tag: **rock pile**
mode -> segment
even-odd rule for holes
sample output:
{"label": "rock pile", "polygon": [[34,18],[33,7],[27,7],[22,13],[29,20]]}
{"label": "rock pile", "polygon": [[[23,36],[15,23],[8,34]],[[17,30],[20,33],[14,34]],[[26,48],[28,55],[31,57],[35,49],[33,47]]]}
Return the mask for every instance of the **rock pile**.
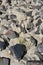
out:
{"label": "rock pile", "polygon": [[[42,61],[43,59],[43,0],[0,0],[0,57],[10,58],[11,60],[10,65],[15,65],[13,64],[18,65],[26,65],[26,62],[29,60],[38,60]],[[6,62],[7,64],[7,61],[3,61]],[[7,65],[5,64],[4,64],[2,65]],[[21,61],[18,61],[19,60]]]}

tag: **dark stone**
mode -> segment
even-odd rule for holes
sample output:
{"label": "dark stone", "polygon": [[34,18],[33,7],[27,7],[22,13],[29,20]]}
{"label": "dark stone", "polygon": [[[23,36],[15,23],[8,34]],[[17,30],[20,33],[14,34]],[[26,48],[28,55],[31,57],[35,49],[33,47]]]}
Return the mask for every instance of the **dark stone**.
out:
{"label": "dark stone", "polygon": [[2,11],[6,11],[7,9],[3,4],[2,7]]}
{"label": "dark stone", "polygon": [[43,29],[41,29],[41,33],[43,34]]}
{"label": "dark stone", "polygon": [[2,12],[0,10],[0,15],[2,15]]}
{"label": "dark stone", "polygon": [[4,18],[4,19],[9,20],[9,18],[7,14]]}
{"label": "dark stone", "polygon": [[20,26],[21,30],[21,32],[27,33],[26,28],[25,30],[25,25],[24,27]]}
{"label": "dark stone", "polygon": [[11,46],[10,49],[11,52],[14,57],[15,55],[17,59],[20,60],[23,58],[27,51],[25,45],[21,44],[16,44],[15,46]]}
{"label": "dark stone", "polygon": [[0,6],[2,4],[2,0],[0,0]]}
{"label": "dark stone", "polygon": [[13,19],[17,18],[16,15],[13,14],[9,16],[11,17],[9,18]]}
{"label": "dark stone", "polygon": [[38,6],[37,4],[36,9],[40,10],[38,9],[41,9],[41,6]]}
{"label": "dark stone", "polygon": [[6,41],[8,40],[4,40],[4,42],[0,41],[0,49],[1,51],[5,49],[6,49],[6,47],[10,44]]}
{"label": "dark stone", "polygon": [[10,39],[19,37],[19,34],[15,31],[12,32],[6,36]]}
{"label": "dark stone", "polygon": [[39,19],[40,17],[41,16],[37,16],[35,20]]}
{"label": "dark stone", "polygon": [[34,3],[38,2],[36,1],[38,0],[33,0]]}
{"label": "dark stone", "polygon": [[37,46],[37,40],[33,37],[31,35],[31,39],[30,39],[32,43],[36,46]]}
{"label": "dark stone", "polygon": [[7,1],[9,4],[10,6],[11,4],[11,0],[7,0]]}
{"label": "dark stone", "polygon": [[32,61],[27,61],[26,65],[43,65],[43,62],[41,61],[36,61],[32,60],[34,61],[30,60]]}
{"label": "dark stone", "polygon": [[15,25],[17,21],[15,20],[11,20]]}
{"label": "dark stone", "polygon": [[36,34],[40,34],[40,25],[39,27],[38,25],[37,30],[35,33]]}
{"label": "dark stone", "polygon": [[32,21],[28,24],[27,25],[27,29],[30,33],[34,28],[34,23],[33,25]]}
{"label": "dark stone", "polygon": [[41,19],[39,19],[36,24],[36,26],[42,25],[40,24],[42,23]]}
{"label": "dark stone", "polygon": [[5,57],[0,57],[0,65],[10,65],[10,59]]}
{"label": "dark stone", "polygon": [[28,16],[32,16],[32,11],[28,12],[26,12],[27,17]]}

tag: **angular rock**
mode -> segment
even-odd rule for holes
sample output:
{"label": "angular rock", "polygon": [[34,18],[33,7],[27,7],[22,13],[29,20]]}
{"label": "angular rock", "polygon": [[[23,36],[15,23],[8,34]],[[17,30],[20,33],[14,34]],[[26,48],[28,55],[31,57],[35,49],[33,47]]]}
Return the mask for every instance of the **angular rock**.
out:
{"label": "angular rock", "polygon": [[10,44],[7,42],[8,41],[4,39],[4,41],[0,41],[0,50],[2,50],[6,49],[6,47]]}
{"label": "angular rock", "polygon": [[5,15],[4,19],[9,20],[9,19],[8,15]]}
{"label": "angular rock", "polygon": [[36,47],[37,45],[37,40],[33,37],[31,35],[31,41]]}
{"label": "angular rock", "polygon": [[35,34],[40,34],[40,26],[38,26],[36,31]]}
{"label": "angular rock", "polygon": [[5,32],[5,35],[10,39],[14,38],[19,37],[19,35],[16,31],[8,30],[9,31]]}
{"label": "angular rock", "polygon": [[5,57],[0,57],[0,65],[10,65],[10,59]]}
{"label": "angular rock", "polygon": [[23,58],[27,51],[25,45],[21,44],[16,44],[15,46],[11,46],[10,49],[11,52],[14,57],[16,56],[16,59],[21,60]]}
{"label": "angular rock", "polygon": [[34,28],[34,24],[30,22],[31,23],[27,24],[27,29],[30,33]]}
{"label": "angular rock", "polygon": [[42,56],[43,54],[43,44],[39,44],[37,48],[38,50],[41,54]]}

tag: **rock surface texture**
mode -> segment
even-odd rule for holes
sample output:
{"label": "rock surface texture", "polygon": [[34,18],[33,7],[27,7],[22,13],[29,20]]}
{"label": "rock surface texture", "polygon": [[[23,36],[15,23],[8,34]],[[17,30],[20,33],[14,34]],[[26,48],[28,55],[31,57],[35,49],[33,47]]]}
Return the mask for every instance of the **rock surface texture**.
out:
{"label": "rock surface texture", "polygon": [[[30,65],[28,64],[32,65],[29,61],[31,61],[33,63],[32,61],[43,61],[43,0],[0,0],[0,57],[9,58],[10,60],[10,65]],[[3,61],[0,60],[0,65],[6,65],[7,61],[8,60],[3,59]],[[41,62],[36,63],[36,64],[37,65],[42,65],[40,64],[39,63]],[[42,64],[43,65],[43,62]],[[34,64],[33,65],[36,65]]]}

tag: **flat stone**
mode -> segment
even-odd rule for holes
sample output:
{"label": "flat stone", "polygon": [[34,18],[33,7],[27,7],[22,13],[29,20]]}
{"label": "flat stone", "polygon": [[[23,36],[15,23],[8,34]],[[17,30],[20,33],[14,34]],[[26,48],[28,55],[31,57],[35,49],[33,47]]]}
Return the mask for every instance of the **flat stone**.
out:
{"label": "flat stone", "polygon": [[37,48],[38,48],[38,50],[42,55],[43,51],[43,44],[39,44]]}
{"label": "flat stone", "polygon": [[27,51],[26,52],[26,48],[25,45],[21,44],[16,44],[15,46],[11,46],[10,49],[11,52],[14,57],[16,57],[16,59],[21,60],[23,58]]}
{"label": "flat stone", "polygon": [[0,57],[0,65],[10,65],[10,59],[5,57]]}
{"label": "flat stone", "polygon": [[15,31],[9,30],[5,32],[5,35],[10,39],[14,38],[19,37],[19,34]]}

